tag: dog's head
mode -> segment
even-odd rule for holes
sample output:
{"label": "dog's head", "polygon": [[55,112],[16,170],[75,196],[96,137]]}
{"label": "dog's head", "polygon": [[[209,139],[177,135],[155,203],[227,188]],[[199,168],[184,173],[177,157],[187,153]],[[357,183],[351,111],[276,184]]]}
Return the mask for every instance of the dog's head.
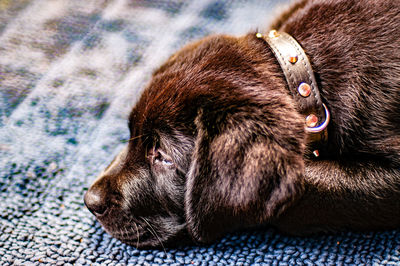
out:
{"label": "dog's head", "polygon": [[85,195],[85,203],[111,235],[129,244],[141,246],[156,246],[162,243],[172,243],[188,234],[197,242],[209,242],[225,233],[241,227],[249,227],[270,221],[283,211],[302,193],[303,158],[305,133],[303,120],[295,110],[292,98],[288,95],[283,75],[274,57],[263,42],[251,34],[243,37],[214,36],[187,46],[170,58],[153,76],[152,80],[131,112],[129,123],[131,138],[127,146],[93,184]]}

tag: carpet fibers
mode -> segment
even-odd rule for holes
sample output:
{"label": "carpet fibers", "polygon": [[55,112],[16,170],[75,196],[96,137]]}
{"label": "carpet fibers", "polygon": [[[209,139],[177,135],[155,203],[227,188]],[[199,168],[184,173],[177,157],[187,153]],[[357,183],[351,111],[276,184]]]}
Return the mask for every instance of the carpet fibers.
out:
{"label": "carpet fibers", "polygon": [[154,69],[175,51],[190,41],[214,33],[243,34],[251,30],[264,29],[278,4],[286,3],[286,1],[251,0],[247,1],[209,0],[193,1],[171,0],[0,0],[0,265],[159,265],[195,265],[312,264],[329,265],[352,264],[358,265],[387,264],[400,264],[400,231],[358,234],[352,233],[304,238],[288,237],[268,228],[231,234],[210,246],[191,246],[174,249],[141,250],[128,246],[109,236],[84,206],[83,196],[89,185],[124,145],[129,136],[126,118]]}

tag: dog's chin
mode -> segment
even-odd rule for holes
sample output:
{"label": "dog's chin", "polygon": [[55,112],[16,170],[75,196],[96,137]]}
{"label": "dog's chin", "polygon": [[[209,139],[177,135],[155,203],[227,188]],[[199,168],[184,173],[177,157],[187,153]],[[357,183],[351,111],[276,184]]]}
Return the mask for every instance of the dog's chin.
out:
{"label": "dog's chin", "polygon": [[107,233],[124,243],[137,248],[158,248],[173,247],[192,242],[186,229],[186,224],[179,222],[179,218],[169,217],[132,217],[121,215],[116,215],[111,218],[110,216],[106,217],[97,217],[100,223]]}

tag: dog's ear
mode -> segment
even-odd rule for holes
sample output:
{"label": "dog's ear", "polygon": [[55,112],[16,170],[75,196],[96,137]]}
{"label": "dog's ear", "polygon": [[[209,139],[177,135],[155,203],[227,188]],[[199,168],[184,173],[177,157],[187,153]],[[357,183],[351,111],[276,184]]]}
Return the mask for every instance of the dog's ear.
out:
{"label": "dog's ear", "polygon": [[225,233],[240,228],[253,226],[270,221],[296,200],[303,190],[302,176],[304,171],[303,155],[304,151],[304,125],[296,112],[277,99],[275,103],[271,100],[267,106],[262,106],[243,104],[239,107],[230,106],[226,108],[220,105],[209,106],[201,111],[196,118],[197,136],[190,169],[187,175],[185,201],[185,210],[188,229],[195,241],[204,242],[211,242]]}

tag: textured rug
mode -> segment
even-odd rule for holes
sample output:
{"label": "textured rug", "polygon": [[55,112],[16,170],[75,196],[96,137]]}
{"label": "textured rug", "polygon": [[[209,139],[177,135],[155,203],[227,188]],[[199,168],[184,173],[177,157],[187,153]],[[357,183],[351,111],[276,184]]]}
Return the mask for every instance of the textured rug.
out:
{"label": "textured rug", "polygon": [[110,237],[83,205],[83,194],[96,176],[122,147],[129,136],[126,120],[130,110],[154,69],[174,51],[190,41],[212,33],[243,34],[250,30],[265,28],[277,5],[286,1],[252,0],[248,1],[206,0],[198,1],[162,0],[0,0],[0,265],[33,265],[38,264],[61,265],[127,265],[148,264],[190,265],[309,264],[366,264],[400,264],[400,231],[358,234],[354,233],[304,238],[286,237],[269,228],[232,234],[209,246],[193,246],[162,250],[137,250]]}

